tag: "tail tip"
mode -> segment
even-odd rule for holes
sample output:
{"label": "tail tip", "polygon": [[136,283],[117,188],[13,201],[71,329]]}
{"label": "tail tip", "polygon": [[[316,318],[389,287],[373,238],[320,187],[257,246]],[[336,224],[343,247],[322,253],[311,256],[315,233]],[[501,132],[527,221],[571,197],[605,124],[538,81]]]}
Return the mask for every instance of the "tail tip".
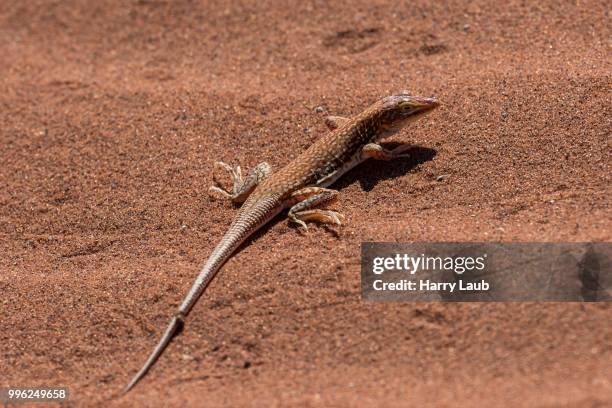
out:
{"label": "tail tip", "polygon": [[136,384],[140,379],[140,378],[135,377],[124,387],[123,391],[123,395],[127,394]]}

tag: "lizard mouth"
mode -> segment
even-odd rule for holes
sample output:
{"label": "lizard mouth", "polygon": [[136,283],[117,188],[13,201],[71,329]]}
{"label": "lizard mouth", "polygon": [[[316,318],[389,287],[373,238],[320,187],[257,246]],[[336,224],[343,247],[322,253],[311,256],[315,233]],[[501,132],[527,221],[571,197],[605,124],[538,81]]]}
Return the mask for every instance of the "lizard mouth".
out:
{"label": "lizard mouth", "polygon": [[413,97],[414,105],[413,105],[415,109],[422,111],[429,110],[433,109],[439,106],[440,104],[436,98],[432,97]]}
{"label": "lizard mouth", "polygon": [[402,117],[405,119],[413,119],[431,111],[440,105],[437,99],[432,97],[412,97],[410,101],[410,108],[402,113]]}
{"label": "lizard mouth", "polygon": [[386,138],[396,133],[405,126],[423,116],[427,114],[440,105],[437,99],[429,97],[410,97],[408,109],[406,109],[398,113],[396,117],[391,122],[385,125],[379,137],[382,139]]}

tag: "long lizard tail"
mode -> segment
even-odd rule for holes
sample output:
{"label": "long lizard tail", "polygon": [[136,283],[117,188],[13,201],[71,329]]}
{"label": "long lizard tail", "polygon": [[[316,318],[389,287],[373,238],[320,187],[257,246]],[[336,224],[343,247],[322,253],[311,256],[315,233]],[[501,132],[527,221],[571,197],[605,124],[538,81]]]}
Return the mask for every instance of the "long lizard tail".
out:
{"label": "long lizard tail", "polygon": [[125,394],[136,385],[146,374],[163,352],[174,337],[182,330],[184,319],[190,311],[223,264],[228,260],[235,251],[245,240],[279,213],[282,209],[274,198],[260,199],[253,203],[245,203],[234,221],[205,264],[178,310],[159,342],[143,366],[124,389]]}

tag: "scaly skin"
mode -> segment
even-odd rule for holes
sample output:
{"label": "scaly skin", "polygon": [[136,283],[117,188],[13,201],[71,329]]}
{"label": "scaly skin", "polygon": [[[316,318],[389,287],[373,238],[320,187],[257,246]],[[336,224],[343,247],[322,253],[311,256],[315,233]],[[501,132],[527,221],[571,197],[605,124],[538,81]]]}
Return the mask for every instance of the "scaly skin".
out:
{"label": "scaly skin", "polygon": [[439,105],[434,98],[413,97],[404,92],[381,99],[359,114],[349,119],[335,116],[328,117],[326,122],[331,131],[276,174],[272,174],[269,165],[263,163],[256,167],[243,181],[239,167],[235,170],[221,162],[217,164],[230,172],[234,180],[234,187],[231,193],[217,185],[210,190],[222,194],[237,202],[245,201],[226,233],[208,259],[158,344],[141,369],[126,387],[125,392],[129,391],[148,371],[182,327],[185,318],[221,267],[247,238],[285,209],[289,208],[289,219],[307,229],[306,220],[340,225],[342,216],[334,211],[315,209],[326,205],[337,198],[337,192],[326,188],[350,169],[369,158],[388,160],[407,156],[402,154],[408,145],[402,145],[392,151],[387,151],[376,142],[398,131],[409,122]]}

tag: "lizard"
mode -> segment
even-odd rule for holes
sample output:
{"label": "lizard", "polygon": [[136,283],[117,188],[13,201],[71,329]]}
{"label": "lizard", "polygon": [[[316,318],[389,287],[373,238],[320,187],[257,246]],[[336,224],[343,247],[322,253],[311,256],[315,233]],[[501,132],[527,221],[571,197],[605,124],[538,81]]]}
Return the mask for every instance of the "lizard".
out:
{"label": "lizard", "polygon": [[338,199],[338,191],[328,188],[345,173],[367,159],[388,160],[410,156],[406,152],[412,145],[402,144],[391,150],[386,149],[377,142],[397,132],[410,122],[437,107],[439,103],[435,98],[417,97],[405,91],[380,99],[354,117],[327,116],[325,122],[330,131],[278,172],[273,173],[269,164],[264,161],[252,169],[243,180],[240,166],[234,168],[223,162],[216,162],[214,167],[227,171],[233,180],[233,189],[225,189],[213,171],[213,186],[209,188],[209,193],[220,194],[237,204],[242,204],[228,230],[214,249],[168,325],[159,342],[142,367],[125,388],[125,394],[142,379],[157,360],[171,341],[183,328],[185,319],[218,271],[247,238],[286,209],[289,221],[298,224],[301,229],[308,230],[307,221],[340,225],[344,217],[339,213],[325,208]]}

